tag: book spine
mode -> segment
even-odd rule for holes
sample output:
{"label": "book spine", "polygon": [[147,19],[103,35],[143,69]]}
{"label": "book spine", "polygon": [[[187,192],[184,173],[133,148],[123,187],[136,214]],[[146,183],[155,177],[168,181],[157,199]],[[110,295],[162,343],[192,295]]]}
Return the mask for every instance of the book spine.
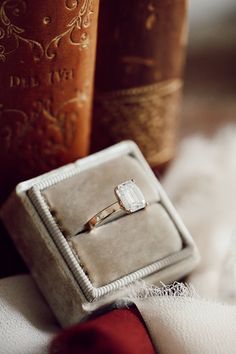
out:
{"label": "book spine", "polygon": [[173,157],[175,150],[177,123],[177,116],[182,85],[182,71],[186,40],[186,17],[187,7],[186,0],[121,0],[114,5],[110,0],[101,0],[98,29],[99,35],[98,42],[95,81],[95,94],[93,118],[92,151],[98,150],[104,147],[124,139],[131,139],[137,142],[152,167],[161,166]]}
{"label": "book spine", "polygon": [[31,0],[0,0],[0,147],[0,153],[1,173],[0,182],[2,193],[0,200],[4,197],[17,182],[37,175],[88,154],[91,122],[91,98],[92,98],[98,11],[98,0],[43,0],[39,1]]}

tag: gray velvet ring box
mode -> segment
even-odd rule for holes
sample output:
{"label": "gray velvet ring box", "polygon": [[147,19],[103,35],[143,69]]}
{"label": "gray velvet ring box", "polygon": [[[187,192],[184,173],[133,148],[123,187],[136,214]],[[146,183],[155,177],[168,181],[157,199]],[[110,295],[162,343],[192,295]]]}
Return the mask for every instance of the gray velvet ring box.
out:
{"label": "gray velvet ring box", "polygon": [[[168,283],[181,278],[188,273],[196,266],[199,256],[193,241],[156,178],[135,143],[126,141],[95,154],[28,181],[20,183],[1,211],[2,218],[16,245],[31,271],[34,278],[62,326],[66,326],[77,322],[86,317],[88,313],[115,300],[115,295],[122,287],[142,279],[150,283],[157,284],[161,281]],[[85,231],[76,235],[89,218],[115,201],[114,190],[115,186],[133,177],[148,202],[148,207],[135,213],[122,216],[90,231]]]}

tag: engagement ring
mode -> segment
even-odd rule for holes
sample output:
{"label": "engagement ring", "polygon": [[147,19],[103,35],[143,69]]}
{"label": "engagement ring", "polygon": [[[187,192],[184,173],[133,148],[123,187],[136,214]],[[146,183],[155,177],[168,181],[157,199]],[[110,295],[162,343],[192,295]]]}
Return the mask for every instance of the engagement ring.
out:
{"label": "engagement ring", "polygon": [[124,212],[130,214],[138,211],[145,208],[147,205],[147,203],[142,192],[133,179],[131,179],[122,183],[115,187],[114,191],[117,201],[107,207],[92,217],[86,224],[86,229],[90,230],[102,224],[109,218],[120,212]]}

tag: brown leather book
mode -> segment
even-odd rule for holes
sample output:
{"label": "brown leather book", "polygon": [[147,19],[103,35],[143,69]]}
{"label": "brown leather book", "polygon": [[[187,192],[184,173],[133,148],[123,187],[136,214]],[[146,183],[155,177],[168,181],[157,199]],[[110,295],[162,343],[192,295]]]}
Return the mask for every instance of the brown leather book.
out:
{"label": "brown leather book", "polygon": [[177,122],[177,115],[182,84],[182,70],[186,39],[186,0],[122,0],[115,2],[108,0],[101,0],[99,17],[97,58],[95,80],[95,95],[93,119],[92,152],[124,139],[132,139],[136,141],[142,150],[152,167],[162,165],[172,158],[175,151],[175,146]]}
{"label": "brown leather book", "polygon": [[27,0],[0,0],[0,162],[1,166],[0,187],[0,201],[5,197],[18,181],[31,177],[69,162],[88,153],[90,129],[91,103],[95,62],[95,54],[98,8],[98,0]]}

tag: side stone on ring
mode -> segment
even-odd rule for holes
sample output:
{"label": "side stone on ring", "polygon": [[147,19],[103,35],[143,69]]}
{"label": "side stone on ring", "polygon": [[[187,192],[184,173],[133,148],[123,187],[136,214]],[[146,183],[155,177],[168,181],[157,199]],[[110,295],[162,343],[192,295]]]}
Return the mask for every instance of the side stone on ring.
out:
{"label": "side stone on ring", "polygon": [[114,215],[115,213],[123,211],[129,214],[133,213],[145,208],[147,205],[147,203],[142,192],[133,179],[124,182],[115,187],[114,191],[118,201],[110,205],[98,213],[94,216],[86,223],[85,227],[90,230],[98,226],[106,221],[106,219]]}

